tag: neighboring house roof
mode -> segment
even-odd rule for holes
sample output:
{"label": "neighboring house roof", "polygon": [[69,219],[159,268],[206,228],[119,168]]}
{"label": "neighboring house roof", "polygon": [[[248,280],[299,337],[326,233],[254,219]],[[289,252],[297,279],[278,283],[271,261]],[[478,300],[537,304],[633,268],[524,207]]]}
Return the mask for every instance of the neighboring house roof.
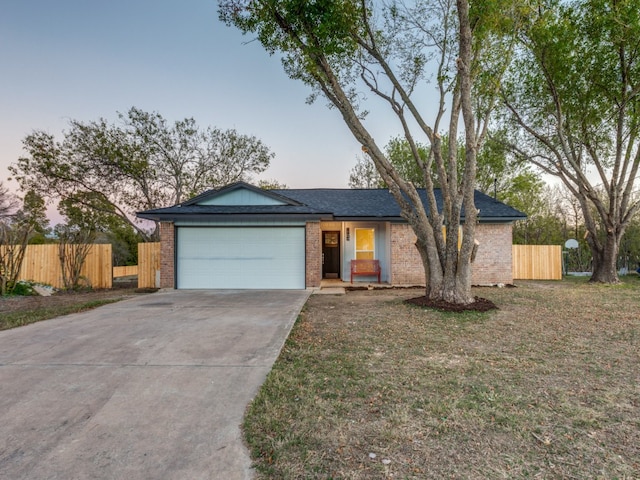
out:
{"label": "neighboring house roof", "polygon": [[[263,190],[241,181],[225,187],[208,191],[183,203],[170,207],[150,210],[138,213],[138,217],[159,221],[174,221],[182,219],[199,220],[211,220],[239,218],[268,217],[305,219],[350,220],[373,220],[402,221],[399,207],[388,189],[291,189]],[[526,218],[525,214],[499,201],[476,190],[475,195],[475,204],[479,211],[479,221],[492,223],[509,222]],[[441,193],[436,189],[435,196],[440,210],[442,204]],[[426,208],[426,196],[424,190],[419,191]]]}

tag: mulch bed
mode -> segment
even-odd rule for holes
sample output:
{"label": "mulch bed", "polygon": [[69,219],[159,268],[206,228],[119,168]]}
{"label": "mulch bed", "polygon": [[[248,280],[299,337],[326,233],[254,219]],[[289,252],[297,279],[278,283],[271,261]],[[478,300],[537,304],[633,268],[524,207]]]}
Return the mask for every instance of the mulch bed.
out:
{"label": "mulch bed", "polygon": [[407,303],[421,307],[435,309],[441,311],[458,313],[470,311],[485,312],[498,309],[498,307],[490,300],[476,296],[474,297],[475,301],[469,304],[454,304],[441,300],[432,300],[424,296],[407,299]]}

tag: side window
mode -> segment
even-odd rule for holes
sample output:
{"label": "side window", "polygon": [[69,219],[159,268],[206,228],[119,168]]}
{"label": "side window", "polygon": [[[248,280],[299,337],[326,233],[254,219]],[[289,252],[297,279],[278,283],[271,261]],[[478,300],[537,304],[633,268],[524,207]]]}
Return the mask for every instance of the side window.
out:
{"label": "side window", "polygon": [[355,259],[374,259],[375,245],[374,243],[375,239],[375,229],[359,228],[355,228]]}

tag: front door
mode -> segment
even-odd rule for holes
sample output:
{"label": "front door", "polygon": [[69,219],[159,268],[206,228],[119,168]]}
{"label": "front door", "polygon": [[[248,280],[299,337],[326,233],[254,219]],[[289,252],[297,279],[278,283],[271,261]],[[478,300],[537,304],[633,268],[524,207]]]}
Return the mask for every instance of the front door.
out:
{"label": "front door", "polygon": [[340,232],[336,231],[323,231],[322,236],[323,241],[322,258],[323,267],[322,268],[323,278],[340,278]]}

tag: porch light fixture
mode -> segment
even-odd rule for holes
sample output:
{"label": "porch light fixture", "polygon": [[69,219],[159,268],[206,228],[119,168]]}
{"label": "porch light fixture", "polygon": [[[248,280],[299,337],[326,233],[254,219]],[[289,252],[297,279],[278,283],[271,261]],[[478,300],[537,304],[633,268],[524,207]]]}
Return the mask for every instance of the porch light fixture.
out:
{"label": "porch light fixture", "polygon": [[350,241],[350,229],[348,226],[346,229],[346,241]]}

